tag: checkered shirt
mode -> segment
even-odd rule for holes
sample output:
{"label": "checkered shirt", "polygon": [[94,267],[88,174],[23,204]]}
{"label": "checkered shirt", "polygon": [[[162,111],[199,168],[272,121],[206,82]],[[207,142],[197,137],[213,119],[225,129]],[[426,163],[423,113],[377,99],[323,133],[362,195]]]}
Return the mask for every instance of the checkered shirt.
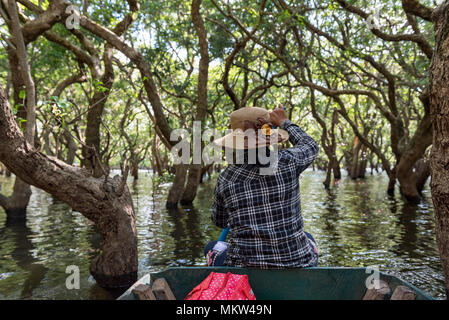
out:
{"label": "checkered shirt", "polygon": [[318,152],[318,144],[298,126],[287,120],[282,123],[281,128],[286,130],[289,134],[289,139],[294,147],[282,149],[278,153],[277,168],[273,174],[267,175],[261,175],[257,164],[234,164],[227,167],[219,176],[214,193],[214,200],[212,208],[212,220],[214,224],[221,228],[231,227],[228,250],[226,260],[226,265],[239,267],[276,268],[309,267],[315,264],[318,257],[313,251],[303,230],[303,221],[301,212],[299,178],[300,173],[306,169],[316,157]]}

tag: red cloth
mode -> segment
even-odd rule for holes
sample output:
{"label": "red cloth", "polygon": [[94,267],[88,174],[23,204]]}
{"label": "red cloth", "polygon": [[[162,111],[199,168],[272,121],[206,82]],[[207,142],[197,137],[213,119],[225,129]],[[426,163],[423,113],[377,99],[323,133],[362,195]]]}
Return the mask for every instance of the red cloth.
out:
{"label": "red cloth", "polygon": [[204,280],[189,293],[185,299],[186,300],[257,300],[250,286],[247,275],[243,275],[233,274],[229,272],[227,273],[219,273],[211,272],[208,277]]}

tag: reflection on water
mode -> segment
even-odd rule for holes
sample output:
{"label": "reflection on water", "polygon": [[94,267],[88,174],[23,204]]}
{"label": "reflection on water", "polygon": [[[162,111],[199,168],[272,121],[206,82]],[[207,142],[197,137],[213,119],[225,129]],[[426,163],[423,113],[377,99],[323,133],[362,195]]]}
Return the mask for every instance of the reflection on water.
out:
{"label": "reflection on water", "polygon": [[[313,234],[318,243],[320,254],[320,266],[379,266],[382,271],[398,276],[437,297],[444,297],[443,277],[436,249],[431,199],[428,187],[424,192],[424,200],[418,207],[404,203],[398,193],[394,199],[385,194],[387,179],[384,175],[368,176],[366,180],[356,181],[344,179],[330,191],[326,191],[322,185],[324,174],[320,172],[306,171],[301,178],[302,205],[305,229]],[[85,218],[48,194],[33,188],[33,193],[26,223],[9,223],[0,208],[0,299],[110,299],[118,296],[121,292],[109,292],[97,286],[89,273],[89,261],[98,253],[100,239],[93,225]],[[206,264],[202,254],[204,245],[207,241],[218,238],[221,231],[210,223],[210,209],[215,181],[210,179],[203,184],[193,206],[170,210],[165,209],[165,201],[170,183],[157,183],[148,171],[142,173],[136,185],[130,185],[137,213],[137,222],[139,249],[139,276],[171,266],[193,266]],[[69,264],[80,267],[81,279],[80,290],[66,290],[66,268]],[[11,192],[14,179],[0,176],[1,193]]]}

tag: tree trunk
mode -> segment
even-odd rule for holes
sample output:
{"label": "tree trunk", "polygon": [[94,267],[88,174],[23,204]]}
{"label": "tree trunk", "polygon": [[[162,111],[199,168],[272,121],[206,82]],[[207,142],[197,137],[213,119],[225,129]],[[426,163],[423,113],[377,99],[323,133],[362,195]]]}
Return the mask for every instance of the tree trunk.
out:
{"label": "tree trunk", "polygon": [[159,149],[159,138],[157,134],[155,132],[153,142],[151,147],[152,151],[152,165],[153,173],[155,170],[158,175],[158,176],[162,176],[164,174],[162,166],[162,162],[160,158]]}
{"label": "tree trunk", "polygon": [[2,88],[0,86],[0,161],[4,163],[10,171],[25,182],[44,190],[69,205],[95,223],[103,239],[101,255],[92,261],[90,270],[99,285],[103,287],[123,287],[130,286],[137,278],[138,259],[137,252],[137,236],[132,198],[126,184],[126,179],[118,176],[111,178],[94,179],[87,170],[69,165],[64,162],[37,151],[26,141],[14,118]]}
{"label": "tree trunk", "polygon": [[[11,0],[8,4],[8,9],[11,19],[10,30],[12,37],[11,39],[15,46],[15,50],[8,45],[8,54],[9,64],[11,68],[14,91],[14,103],[18,106],[23,100],[23,104],[19,109],[17,113],[18,117],[26,121],[24,133],[25,138],[30,145],[34,146],[35,130],[36,116],[35,109],[36,95],[34,82],[31,73],[28,61],[26,47],[17,11],[16,1]],[[5,210],[8,219],[25,219],[27,207],[31,196],[31,187],[16,176],[13,193],[9,198],[2,196],[2,200],[0,204]],[[25,93],[24,98],[20,98],[22,89],[25,87]],[[3,88],[1,93],[4,95]]]}
{"label": "tree trunk", "polygon": [[74,164],[76,153],[78,149],[78,146],[73,137],[68,129],[69,128],[64,128],[63,137],[64,135],[65,142],[67,149],[67,155],[66,160],[65,160],[67,164],[72,165]]}
{"label": "tree trunk", "polygon": [[168,208],[175,208],[177,207],[182,195],[185,185],[186,176],[187,172],[187,165],[183,164],[179,164],[175,166],[175,177],[171,188],[170,189],[167,199],[166,206]]}
{"label": "tree trunk", "polygon": [[352,153],[352,162],[351,166],[350,175],[352,179],[357,179],[359,174],[359,156],[362,145],[362,144],[358,138],[359,137],[355,137]]}
{"label": "tree trunk", "polygon": [[[417,130],[412,139],[407,150],[402,155],[396,169],[396,175],[399,182],[401,192],[407,200],[412,203],[418,203],[420,200],[420,192],[417,185],[419,176],[413,170],[414,166],[420,158],[422,158],[427,148],[432,142],[432,129],[430,116],[427,111],[425,115],[419,124]],[[425,107],[426,109],[426,103],[424,103]]]}
{"label": "tree trunk", "polygon": [[323,183],[324,186],[326,190],[329,190],[330,188],[331,179],[332,171],[332,167],[331,160],[329,160],[328,165],[326,172],[326,177],[324,182]]}
{"label": "tree trunk", "polygon": [[[87,116],[86,135],[86,145],[95,149],[97,154],[92,154],[92,150],[83,147],[83,165],[87,168],[92,171],[95,177],[100,177],[103,173],[102,166],[103,156],[100,148],[101,132],[100,128],[102,122],[101,118],[114,81],[114,70],[112,61],[113,55],[113,45],[106,42],[102,59],[104,66],[104,72],[101,77],[94,73],[92,75],[95,80],[100,80],[95,84],[96,88],[93,96],[89,103],[89,110]],[[128,0],[129,9],[133,13],[128,13],[114,28],[110,33],[119,37],[126,32],[136,17],[140,6],[138,2],[134,0]]]}
{"label": "tree trunk", "polygon": [[2,206],[5,211],[8,220],[25,219],[27,207],[32,193],[30,186],[19,178],[17,176],[14,184],[13,191],[11,196],[7,198],[1,195],[0,196],[0,206]]}
{"label": "tree trunk", "polygon": [[87,120],[85,137],[85,143],[87,146],[95,148],[96,152],[100,159],[86,147],[83,147],[83,164],[87,169],[92,170],[94,177],[100,177],[103,173],[101,167],[102,158],[100,145],[101,141],[101,118],[114,81],[114,75],[112,61],[113,48],[108,44],[106,44],[103,59],[105,67],[104,73],[99,80],[99,82],[92,98],[89,102],[89,110],[87,114]]}
{"label": "tree trunk", "polygon": [[[91,261],[90,272],[100,286],[111,288],[112,287],[127,287],[133,284],[137,279],[138,258],[137,253],[137,234],[135,222],[135,215],[131,195],[126,186],[122,193],[108,192],[111,197],[92,210],[97,210],[95,222],[98,230],[102,237],[102,253]],[[112,187],[112,190],[120,188],[122,182],[120,176],[116,176],[104,187]],[[82,201],[83,195],[78,199]]]}
{"label": "tree trunk", "polygon": [[394,196],[395,191],[396,179],[396,168],[393,168],[388,174],[389,181],[387,189],[387,194],[391,196]]}
{"label": "tree trunk", "polygon": [[447,298],[449,299],[449,182],[449,129],[449,22],[449,1],[447,0],[435,10],[432,16],[434,23],[436,45],[430,69],[430,105],[433,128],[433,144],[430,157],[431,177],[431,190],[435,213],[436,236],[445,280],[445,286]]}
{"label": "tree trunk", "polygon": [[419,159],[415,165],[415,170],[417,178],[416,181],[416,187],[420,195],[421,195],[428,178],[430,175],[430,168],[429,161],[424,161],[423,159]]}
{"label": "tree trunk", "polygon": [[202,168],[201,164],[191,164],[189,167],[189,171],[186,185],[180,201],[182,205],[188,205],[192,203],[196,196],[197,192],[201,179]]}
{"label": "tree trunk", "polygon": [[205,180],[205,175],[208,174],[209,178],[213,171],[213,163],[212,163],[205,166],[201,169],[201,174],[200,183],[203,183]]}
{"label": "tree trunk", "polygon": [[335,132],[335,127],[338,123],[339,119],[337,110],[334,110],[332,116],[332,123],[330,133],[331,140],[332,154],[332,162],[331,160],[332,169],[334,177],[334,180],[338,180],[341,179],[340,162],[337,160],[336,151],[337,146]]}
{"label": "tree trunk", "polygon": [[359,163],[357,169],[357,178],[365,178],[366,169],[367,165],[367,161],[368,161],[366,153],[367,151],[367,147],[364,145],[363,145],[360,152],[361,154],[361,160],[359,160]]}
{"label": "tree trunk", "polygon": [[[311,100],[311,108],[312,114],[315,119],[322,129],[321,140],[322,147],[328,159],[327,167],[326,172],[326,178],[323,184],[325,189],[329,190],[333,171],[335,181],[341,178],[341,173],[338,161],[335,154],[336,150],[335,126],[338,122],[338,113],[335,109],[332,115],[332,122],[330,130],[327,129],[326,123],[322,118],[322,117],[317,111],[315,101],[315,93],[314,89],[310,88]],[[307,69],[309,77],[311,79],[311,73],[309,69]],[[314,171],[316,160],[313,164]],[[330,135],[330,142],[328,136],[328,135]],[[329,107],[330,100],[328,105]]]}
{"label": "tree trunk", "polygon": [[333,162],[333,167],[332,167],[334,178],[334,179],[339,180],[341,179],[341,171],[339,162],[335,159]]}
{"label": "tree trunk", "polygon": [[[198,85],[197,89],[198,95],[198,102],[195,120],[200,121],[203,125],[207,113],[208,73],[209,64],[208,43],[207,33],[206,32],[203,21],[200,14],[200,7],[203,0],[192,0],[191,13],[193,23],[198,37],[200,50],[200,56],[198,80]],[[192,164],[189,170],[188,181],[181,200],[181,204],[191,204],[196,197],[197,191],[201,178],[201,164]],[[198,152],[201,160],[201,147],[199,151],[193,150],[193,152]],[[199,145],[202,145],[200,137]],[[201,138],[201,131],[199,135]]]}
{"label": "tree trunk", "polygon": [[[139,164],[138,155],[133,155],[131,158],[131,174],[134,180],[136,183],[139,178]],[[131,152],[133,152],[132,150]]]}
{"label": "tree trunk", "polygon": [[[428,178],[430,174],[430,169],[428,163],[423,161],[423,159],[419,159],[408,172],[408,177],[401,176],[400,184],[400,188],[401,194],[405,197],[408,202],[418,204],[421,200],[421,193]],[[401,158],[401,162],[404,163],[402,159]]]}

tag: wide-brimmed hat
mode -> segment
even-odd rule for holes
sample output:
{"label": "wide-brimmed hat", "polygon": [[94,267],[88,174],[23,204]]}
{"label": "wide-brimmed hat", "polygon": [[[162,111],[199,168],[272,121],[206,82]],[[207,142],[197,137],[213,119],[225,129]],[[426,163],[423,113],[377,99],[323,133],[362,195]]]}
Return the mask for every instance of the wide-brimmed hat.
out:
{"label": "wide-brimmed hat", "polygon": [[235,149],[251,149],[258,148],[262,146],[267,146],[283,142],[288,140],[289,136],[288,132],[282,129],[274,129],[270,121],[270,116],[268,110],[257,107],[244,107],[232,112],[230,120],[231,124],[231,132],[223,137],[215,140],[214,143],[219,146]]}

